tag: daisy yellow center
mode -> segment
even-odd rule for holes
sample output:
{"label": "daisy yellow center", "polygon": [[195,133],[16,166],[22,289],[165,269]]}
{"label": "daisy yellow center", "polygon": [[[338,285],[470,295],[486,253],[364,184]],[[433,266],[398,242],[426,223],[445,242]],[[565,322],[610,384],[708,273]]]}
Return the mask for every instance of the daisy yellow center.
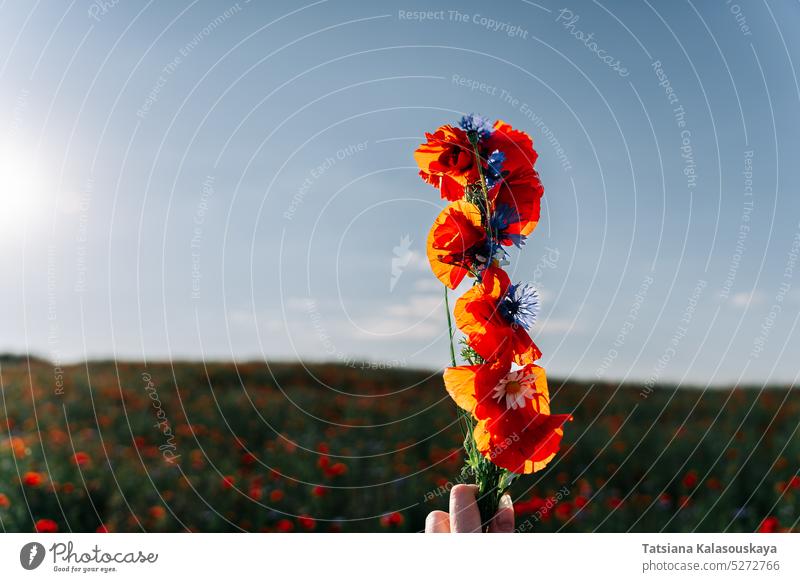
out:
{"label": "daisy yellow center", "polygon": [[537,378],[532,372],[521,369],[509,373],[506,377],[502,379],[494,389],[492,397],[500,403],[504,403],[507,409],[515,410],[525,408],[529,399],[533,399],[536,393],[535,383]]}

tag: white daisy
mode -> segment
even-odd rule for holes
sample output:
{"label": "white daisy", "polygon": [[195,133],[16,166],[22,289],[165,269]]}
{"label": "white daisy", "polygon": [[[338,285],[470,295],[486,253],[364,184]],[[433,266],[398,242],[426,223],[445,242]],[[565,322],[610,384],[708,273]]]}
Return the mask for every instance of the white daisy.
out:
{"label": "white daisy", "polygon": [[492,397],[499,402],[505,399],[506,408],[515,410],[519,408],[524,408],[529,400],[533,399],[535,392],[535,387],[536,375],[532,372],[526,372],[524,368],[511,372],[502,379],[494,389]]}

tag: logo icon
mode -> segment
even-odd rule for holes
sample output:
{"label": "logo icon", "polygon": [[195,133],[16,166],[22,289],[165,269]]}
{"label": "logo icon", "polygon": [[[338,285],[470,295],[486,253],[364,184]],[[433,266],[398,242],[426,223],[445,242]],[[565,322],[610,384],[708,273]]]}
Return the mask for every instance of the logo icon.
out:
{"label": "logo icon", "polygon": [[35,542],[29,542],[23,546],[20,552],[20,562],[23,568],[27,570],[33,570],[40,566],[45,557],[45,548],[41,543]]}
{"label": "logo icon", "polygon": [[390,292],[393,291],[398,281],[404,270],[412,259],[413,253],[410,249],[412,242],[409,234],[402,236],[398,245],[393,248],[393,256],[391,262]]}

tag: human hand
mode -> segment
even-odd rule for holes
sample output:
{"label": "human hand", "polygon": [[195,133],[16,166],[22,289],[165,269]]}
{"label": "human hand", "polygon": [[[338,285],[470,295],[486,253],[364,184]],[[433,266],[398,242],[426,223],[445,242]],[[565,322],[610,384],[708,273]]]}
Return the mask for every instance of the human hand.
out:
{"label": "human hand", "polygon": [[[453,487],[450,493],[449,512],[439,511],[433,511],[426,517],[425,533],[474,533],[483,531],[479,510],[476,501],[477,486],[458,484]],[[514,512],[510,495],[502,495],[497,513],[493,518],[489,528],[489,533],[511,533],[514,529]]]}

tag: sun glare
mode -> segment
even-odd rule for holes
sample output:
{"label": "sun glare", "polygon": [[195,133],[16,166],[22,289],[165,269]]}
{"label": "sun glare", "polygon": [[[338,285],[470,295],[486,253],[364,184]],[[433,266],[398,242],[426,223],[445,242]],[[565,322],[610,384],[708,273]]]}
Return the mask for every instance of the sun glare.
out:
{"label": "sun glare", "polygon": [[41,170],[34,156],[19,152],[10,147],[4,147],[0,153],[0,199],[2,203],[2,211],[0,211],[0,225],[3,234],[12,233],[21,233],[26,226],[43,217],[42,201],[44,192],[44,182]]}

